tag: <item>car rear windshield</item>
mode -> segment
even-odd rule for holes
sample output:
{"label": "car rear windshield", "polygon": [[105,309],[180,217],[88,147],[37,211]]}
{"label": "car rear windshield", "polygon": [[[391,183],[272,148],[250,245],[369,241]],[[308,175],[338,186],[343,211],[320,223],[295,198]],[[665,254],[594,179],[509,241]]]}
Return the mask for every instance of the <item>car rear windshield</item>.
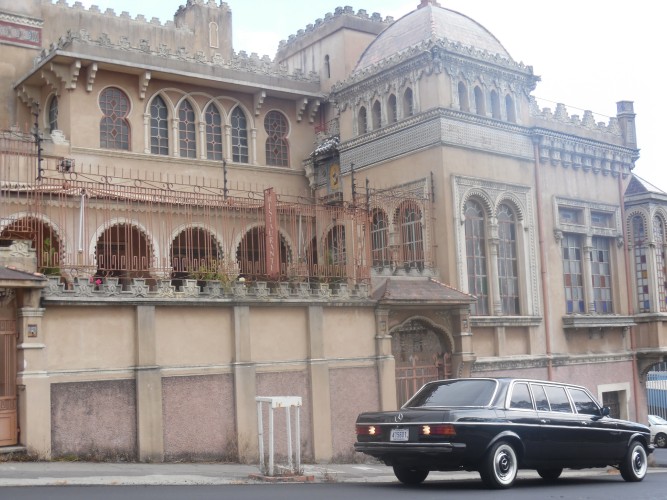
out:
{"label": "car rear windshield", "polygon": [[405,404],[406,407],[459,406],[486,406],[490,404],[495,391],[497,382],[493,380],[455,380],[434,384],[429,384],[424,387]]}

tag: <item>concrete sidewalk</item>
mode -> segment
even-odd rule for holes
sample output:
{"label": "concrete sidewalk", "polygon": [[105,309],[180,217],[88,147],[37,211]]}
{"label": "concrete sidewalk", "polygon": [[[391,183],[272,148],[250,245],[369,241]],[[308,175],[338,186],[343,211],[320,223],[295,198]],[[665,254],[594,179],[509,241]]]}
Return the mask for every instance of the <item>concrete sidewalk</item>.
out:
{"label": "concrete sidewalk", "polygon": [[[206,463],[170,463],[158,464],[124,463],[60,462],[0,462],[0,486],[89,485],[213,485],[258,483],[262,481],[255,478],[260,472],[257,465]],[[308,480],[316,482],[397,482],[391,468],[377,464],[328,464],[324,465],[303,465],[303,474]],[[475,472],[432,472],[427,480],[479,480],[479,474]],[[563,477],[618,474],[617,470],[611,469],[590,469],[578,471],[564,470]],[[519,478],[538,477],[535,471],[519,471]],[[653,468],[648,472],[662,472],[666,469]]]}

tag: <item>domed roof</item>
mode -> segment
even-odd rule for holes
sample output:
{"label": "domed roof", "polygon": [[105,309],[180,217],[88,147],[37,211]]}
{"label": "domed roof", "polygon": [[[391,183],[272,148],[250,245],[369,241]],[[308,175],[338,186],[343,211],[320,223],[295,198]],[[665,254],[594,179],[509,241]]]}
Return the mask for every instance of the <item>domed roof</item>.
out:
{"label": "domed roof", "polygon": [[417,10],[407,14],[382,31],[362,54],[355,69],[357,71],[367,68],[396,53],[429,40],[446,39],[451,42],[457,43],[480,50],[512,60],[509,54],[497,38],[481,25],[472,19],[458,12],[441,7],[438,3],[427,0],[422,0],[422,3]]}

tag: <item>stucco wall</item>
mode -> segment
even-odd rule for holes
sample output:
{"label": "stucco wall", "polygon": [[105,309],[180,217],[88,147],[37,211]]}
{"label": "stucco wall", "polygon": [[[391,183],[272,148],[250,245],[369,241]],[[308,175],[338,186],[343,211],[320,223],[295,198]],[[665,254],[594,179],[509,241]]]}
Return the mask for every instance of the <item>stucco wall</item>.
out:
{"label": "stucco wall", "polygon": [[52,457],[72,455],[97,459],[110,459],[114,460],[125,459],[134,460],[136,456],[137,439],[136,420],[135,382],[130,380],[65,383],[51,384]]}
{"label": "stucco wall", "polygon": [[237,460],[234,413],[233,379],[231,375],[213,375],[208,376],[172,377],[162,379],[165,460],[169,461],[198,459],[225,460]]}

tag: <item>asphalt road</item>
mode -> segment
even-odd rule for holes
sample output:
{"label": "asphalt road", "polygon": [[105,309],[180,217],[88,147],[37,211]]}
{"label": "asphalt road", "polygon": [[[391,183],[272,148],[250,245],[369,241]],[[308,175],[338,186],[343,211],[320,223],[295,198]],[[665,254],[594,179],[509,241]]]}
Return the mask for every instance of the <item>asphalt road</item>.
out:
{"label": "asphalt road", "polygon": [[15,500],[129,500],[181,500],[185,499],[202,500],[255,500],[259,499],[282,500],[301,500],[319,498],[330,500],[348,500],[352,499],[377,500],[431,500],[447,498],[485,500],[497,500],[503,498],[514,500],[548,500],[552,499],[605,500],[620,498],[650,500],[664,500],[667,495],[667,471],[653,471],[641,483],[626,483],[616,474],[565,477],[553,484],[548,484],[539,479],[531,477],[518,480],[512,489],[498,491],[484,489],[480,481],[471,479],[429,481],[418,487],[408,487],[395,482],[339,483],[319,483],[297,484],[291,483],[200,486],[60,486],[38,487],[8,487],[0,489],[0,497]]}

